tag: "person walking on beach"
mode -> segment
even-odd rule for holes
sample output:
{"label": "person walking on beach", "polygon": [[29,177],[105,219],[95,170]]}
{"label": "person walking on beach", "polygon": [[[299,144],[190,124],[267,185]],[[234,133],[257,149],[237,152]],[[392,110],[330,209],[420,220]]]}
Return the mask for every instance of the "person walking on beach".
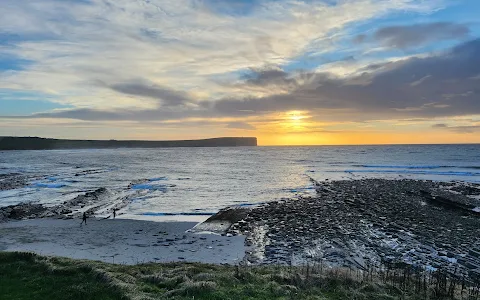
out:
{"label": "person walking on beach", "polygon": [[86,212],[83,212],[83,214],[82,221],[80,225],[82,225],[85,221],[85,226],[87,224],[86,221],[87,219]]}
{"label": "person walking on beach", "polygon": [[118,209],[114,208],[113,209],[113,217],[115,220],[116,216],[116,210]]}

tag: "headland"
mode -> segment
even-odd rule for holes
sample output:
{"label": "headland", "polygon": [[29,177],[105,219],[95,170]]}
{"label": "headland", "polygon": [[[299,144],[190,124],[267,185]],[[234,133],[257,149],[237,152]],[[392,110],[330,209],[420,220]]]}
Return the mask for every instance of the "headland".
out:
{"label": "headland", "polygon": [[13,137],[0,137],[0,150],[41,150],[64,149],[88,149],[123,148],[157,148],[180,147],[226,147],[249,146],[257,146],[257,139],[254,137],[224,137],[207,139],[191,140],[154,141],[132,140],[78,140],[58,139],[35,137]]}

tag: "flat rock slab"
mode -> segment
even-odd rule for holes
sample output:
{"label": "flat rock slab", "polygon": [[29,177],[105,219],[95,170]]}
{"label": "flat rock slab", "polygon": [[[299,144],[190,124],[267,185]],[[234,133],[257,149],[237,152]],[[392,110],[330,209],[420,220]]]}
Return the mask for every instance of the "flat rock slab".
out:
{"label": "flat rock slab", "polygon": [[0,249],[4,251],[23,251],[34,252],[38,254],[60,256],[81,259],[87,259],[124,264],[133,264],[149,262],[167,262],[182,261],[221,264],[221,263],[234,264],[242,260],[245,254],[244,237],[240,236],[232,237],[221,236],[213,234],[198,234],[186,232],[197,224],[192,222],[156,222],[120,219],[112,220],[101,220],[89,219],[87,225],[80,226],[81,220],[36,219],[32,220],[18,221],[0,224]]}
{"label": "flat rock slab", "polygon": [[413,180],[397,180],[369,179],[348,181],[318,182],[312,179],[318,194],[313,197],[304,197],[294,200],[271,202],[251,210],[243,220],[235,222],[228,230],[231,234],[240,233],[247,236],[246,243],[252,248],[247,250],[246,260],[254,264],[303,264],[307,262],[322,263],[332,266],[366,269],[370,266],[380,267],[386,263],[403,263],[430,270],[442,269],[459,276],[468,275],[480,267],[480,214],[474,209],[480,206],[479,200],[474,197],[480,185],[460,182],[440,182]]}

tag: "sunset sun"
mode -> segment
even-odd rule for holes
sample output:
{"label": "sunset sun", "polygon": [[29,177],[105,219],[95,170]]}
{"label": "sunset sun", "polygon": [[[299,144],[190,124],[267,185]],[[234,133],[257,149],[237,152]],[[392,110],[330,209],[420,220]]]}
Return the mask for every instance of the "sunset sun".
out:
{"label": "sunset sun", "polygon": [[306,116],[302,114],[304,113],[300,111],[291,111],[287,113],[287,119],[293,122],[298,123],[302,120],[306,118]]}
{"label": "sunset sun", "polygon": [[292,121],[298,121],[302,119],[302,116],[298,115],[291,115],[290,118]]}

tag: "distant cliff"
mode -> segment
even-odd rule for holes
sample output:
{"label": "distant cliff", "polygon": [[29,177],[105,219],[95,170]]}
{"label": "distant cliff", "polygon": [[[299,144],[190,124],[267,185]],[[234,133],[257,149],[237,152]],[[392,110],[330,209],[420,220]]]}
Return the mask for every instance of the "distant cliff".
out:
{"label": "distant cliff", "polygon": [[37,150],[60,149],[73,149],[104,148],[152,148],[175,147],[224,147],[247,146],[257,146],[257,139],[254,137],[227,137],[197,140],[152,141],[122,140],[76,140],[56,139],[33,137],[0,137],[0,150]]}

